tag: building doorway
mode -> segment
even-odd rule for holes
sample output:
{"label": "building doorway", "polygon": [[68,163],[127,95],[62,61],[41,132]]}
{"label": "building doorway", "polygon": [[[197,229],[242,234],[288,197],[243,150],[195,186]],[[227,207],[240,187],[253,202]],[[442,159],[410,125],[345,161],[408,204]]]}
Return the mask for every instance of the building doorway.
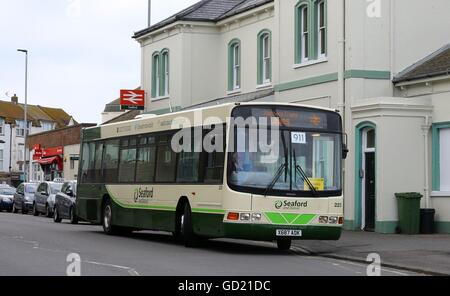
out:
{"label": "building doorway", "polygon": [[376,132],[375,128],[368,127],[362,131],[362,144],[361,179],[362,177],[361,184],[362,188],[361,193],[361,217],[362,215],[361,224],[361,229],[365,231],[375,231],[376,225]]}

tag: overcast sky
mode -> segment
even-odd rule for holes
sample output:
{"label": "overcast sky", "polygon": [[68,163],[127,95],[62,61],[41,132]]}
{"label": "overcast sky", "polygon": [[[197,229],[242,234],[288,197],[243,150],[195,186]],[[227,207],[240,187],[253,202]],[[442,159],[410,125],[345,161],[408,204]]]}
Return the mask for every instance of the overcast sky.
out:
{"label": "overcast sky", "polygon": [[[118,97],[120,89],[134,88],[140,86],[140,46],[132,37],[133,33],[147,27],[147,0],[0,0],[0,100],[9,100],[5,93],[11,96],[15,93],[19,96],[20,102],[24,102],[24,55],[15,51],[20,47],[30,50],[29,71],[29,103],[62,108],[80,122],[99,123],[105,104]],[[153,0],[152,23],[160,21],[199,0]]]}

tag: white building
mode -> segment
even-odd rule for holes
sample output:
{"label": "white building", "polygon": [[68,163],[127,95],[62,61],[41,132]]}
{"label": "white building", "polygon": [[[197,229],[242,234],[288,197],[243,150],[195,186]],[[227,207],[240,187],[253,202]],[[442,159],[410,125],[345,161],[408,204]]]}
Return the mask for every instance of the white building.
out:
{"label": "white building", "polygon": [[[24,105],[18,102],[18,98],[14,96],[10,101],[0,101],[0,182],[6,182],[18,186],[24,179],[24,175],[25,165],[24,161],[25,137]],[[62,110],[58,109],[32,105],[28,105],[28,127],[30,135],[37,133],[48,131],[74,124],[75,122],[72,117]],[[27,158],[27,166],[28,168],[30,159]]]}
{"label": "white building", "polygon": [[448,155],[450,111],[448,68],[432,78],[422,77],[408,81],[401,80],[412,65],[450,42],[450,19],[448,15],[450,4],[449,0],[381,0],[377,1],[335,0],[212,0],[200,2],[168,19],[136,33],[135,38],[142,46],[142,86],[148,94],[147,111],[153,113],[163,113],[191,107],[234,101],[271,101],[300,103],[337,109],[343,115],[351,152],[345,164],[346,229],[362,229],[394,234],[398,225],[397,202],[394,194],[398,192],[419,192],[423,194],[422,207],[436,209],[436,228],[439,232],[450,233],[450,191],[449,187],[450,163]]}

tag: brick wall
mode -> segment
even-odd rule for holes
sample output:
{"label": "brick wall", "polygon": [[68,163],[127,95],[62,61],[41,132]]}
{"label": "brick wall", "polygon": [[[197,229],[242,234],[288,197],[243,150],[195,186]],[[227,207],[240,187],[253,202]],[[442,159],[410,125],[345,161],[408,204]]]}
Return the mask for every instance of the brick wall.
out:
{"label": "brick wall", "polygon": [[29,150],[33,150],[34,145],[40,144],[43,149],[52,148],[62,146],[67,146],[71,145],[80,144],[81,140],[81,132],[82,128],[91,127],[96,125],[93,124],[83,124],[56,130],[29,136],[27,141]]}

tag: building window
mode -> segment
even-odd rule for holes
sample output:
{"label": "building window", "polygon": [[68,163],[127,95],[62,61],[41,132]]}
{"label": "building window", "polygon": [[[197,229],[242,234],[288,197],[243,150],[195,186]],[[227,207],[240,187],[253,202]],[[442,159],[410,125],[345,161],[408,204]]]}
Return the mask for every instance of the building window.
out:
{"label": "building window", "polygon": [[238,40],[233,40],[229,45],[229,78],[228,89],[229,91],[238,90],[241,88],[241,48],[240,41]]}
{"label": "building window", "polygon": [[446,123],[433,124],[433,191],[450,192],[450,154],[447,152],[450,151],[450,122]]}
{"label": "building window", "polygon": [[318,30],[317,28],[318,39],[317,44],[318,52],[318,57],[325,57],[326,55],[326,39],[327,33],[326,35],[327,30],[326,25],[326,16],[325,1],[319,1],[316,7],[317,21]]}
{"label": "building window", "polygon": [[0,118],[0,135],[4,135],[4,123],[5,123],[3,118]]}
{"label": "building window", "polygon": [[41,126],[43,131],[50,131],[54,129],[53,127],[53,123],[44,121],[41,121]]}
{"label": "building window", "polygon": [[162,67],[162,71],[161,71],[163,80],[162,78],[161,89],[163,90],[162,95],[163,96],[169,96],[169,80],[170,76],[169,61],[169,54],[168,50],[164,50],[161,55],[162,59],[161,65]]}
{"label": "building window", "polygon": [[295,33],[295,63],[299,64],[326,57],[327,47],[327,9],[326,0],[301,0],[297,5],[295,11],[296,24]]}
{"label": "building window", "polygon": [[25,133],[25,121],[17,121],[16,124],[17,124],[16,131],[16,136],[19,137],[24,137]]}
{"label": "building window", "polygon": [[170,65],[169,52],[166,48],[163,51],[154,53],[152,59],[152,98],[166,97],[169,96],[170,90],[169,91],[170,83]]}
{"label": "building window", "polygon": [[271,50],[271,32],[266,30],[261,32],[258,36],[258,84],[266,84],[271,82],[272,55]]}
{"label": "building window", "polygon": [[155,53],[153,56],[152,61],[152,98],[156,98],[160,96],[160,83],[161,79],[160,70],[160,57],[159,53]]}

